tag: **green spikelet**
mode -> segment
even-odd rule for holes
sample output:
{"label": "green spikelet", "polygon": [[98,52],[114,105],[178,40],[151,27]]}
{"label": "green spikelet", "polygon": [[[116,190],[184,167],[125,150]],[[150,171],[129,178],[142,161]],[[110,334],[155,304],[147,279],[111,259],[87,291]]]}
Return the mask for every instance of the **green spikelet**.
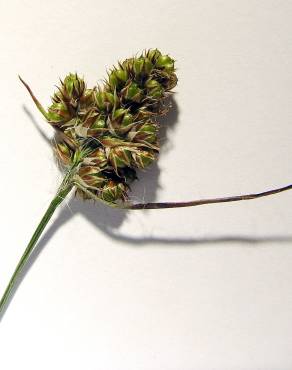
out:
{"label": "green spikelet", "polygon": [[60,126],[70,121],[76,117],[79,111],[85,108],[86,109],[94,103],[93,90],[86,89],[86,85],[83,79],[76,74],[71,74],[71,73],[65,77],[64,81],[61,81],[61,86],[59,87],[57,92],[55,92],[52,98],[52,105],[48,109],[48,117],[49,122],[55,125]]}

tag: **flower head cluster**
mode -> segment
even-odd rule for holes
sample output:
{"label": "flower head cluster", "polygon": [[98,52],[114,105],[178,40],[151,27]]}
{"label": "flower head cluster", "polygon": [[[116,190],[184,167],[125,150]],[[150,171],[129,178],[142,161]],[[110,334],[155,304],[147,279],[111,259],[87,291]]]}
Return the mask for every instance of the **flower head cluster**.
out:
{"label": "flower head cluster", "polygon": [[157,117],[165,114],[170,108],[165,104],[165,100],[177,82],[173,59],[167,55],[162,55],[158,49],[152,49],[142,53],[140,56],[127,59],[108,72],[108,77],[104,85],[88,89],[83,79],[75,74],[69,74],[64,80],[52,98],[52,103],[48,110],[47,118],[60,134],[55,151],[63,166],[71,166],[73,162],[78,161],[77,176],[83,187],[89,190],[102,200],[113,203],[117,200],[125,200],[130,182],[136,178],[136,170],[145,168],[155,160],[159,149],[159,145],[157,136],[158,126]]}

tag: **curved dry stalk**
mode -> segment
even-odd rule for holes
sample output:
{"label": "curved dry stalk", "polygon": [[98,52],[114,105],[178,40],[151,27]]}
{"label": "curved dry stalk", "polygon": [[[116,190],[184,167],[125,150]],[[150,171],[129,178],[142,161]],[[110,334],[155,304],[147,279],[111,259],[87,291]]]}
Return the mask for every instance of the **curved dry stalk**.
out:
{"label": "curved dry stalk", "polygon": [[272,195],[292,189],[292,184],[282,187],[258,193],[247,194],[243,195],[214,198],[201,199],[197,200],[182,202],[160,202],[140,203],[132,204],[127,202],[118,204],[116,203],[110,203],[103,200],[98,197],[92,192],[87,189],[83,186],[77,181],[74,181],[75,186],[81,190],[91,198],[95,200],[100,201],[112,207],[116,208],[134,210],[156,209],[177,208],[198,206],[202,205],[220,203],[234,202],[239,201],[257,199],[263,197]]}

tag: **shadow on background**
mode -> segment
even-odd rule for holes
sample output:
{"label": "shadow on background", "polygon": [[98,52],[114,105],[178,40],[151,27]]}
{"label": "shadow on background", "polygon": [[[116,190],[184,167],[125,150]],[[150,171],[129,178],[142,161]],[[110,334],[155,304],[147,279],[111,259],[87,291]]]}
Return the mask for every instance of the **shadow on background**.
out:
{"label": "shadow on background", "polygon": [[[227,235],[218,237],[190,238],[173,238],[151,237],[147,236],[143,237],[132,237],[128,235],[124,235],[119,232],[119,228],[127,217],[127,210],[113,209],[102,204],[90,201],[84,201],[78,198],[71,198],[67,204],[67,207],[63,205],[57,219],[51,224],[38,243],[31,255],[29,260],[15,286],[13,292],[8,300],[5,308],[0,315],[0,322],[3,317],[7,308],[24,277],[27,273],[44,248],[52,238],[58,229],[65,225],[76,214],[80,214],[100,230],[104,234],[108,237],[127,246],[138,247],[149,246],[157,244],[164,245],[165,247],[180,246],[185,247],[216,246],[222,244],[234,243],[243,244],[246,246],[252,246],[275,242],[280,243],[287,243],[292,242],[292,235],[284,236],[278,235],[266,237],[259,237],[235,235]],[[157,190],[160,188],[159,181],[160,170],[157,162],[145,172],[140,172],[139,176],[139,180],[135,182],[132,188],[134,194],[131,198],[134,202],[136,197],[140,201],[145,197],[147,202],[155,202]],[[169,135],[177,123],[179,112],[175,101],[171,99],[172,108],[168,114],[160,120],[161,124],[160,137],[161,146],[163,151],[167,151],[171,149],[172,145]],[[23,106],[24,112],[32,122],[41,136],[47,144],[51,146],[51,142],[41,129],[33,115],[27,107]],[[73,210],[73,214],[69,210]]]}

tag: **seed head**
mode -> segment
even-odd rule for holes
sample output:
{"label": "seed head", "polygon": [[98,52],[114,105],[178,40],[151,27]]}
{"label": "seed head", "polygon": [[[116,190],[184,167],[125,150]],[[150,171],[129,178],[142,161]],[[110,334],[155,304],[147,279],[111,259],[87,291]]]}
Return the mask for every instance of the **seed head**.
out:
{"label": "seed head", "polygon": [[[163,55],[158,49],[149,49],[138,56],[130,58],[120,62],[108,72],[108,77],[103,86],[97,86],[91,89],[87,88],[84,79],[72,73],[66,76],[52,97],[52,103],[46,112],[40,109],[38,102],[34,99],[39,108],[48,120],[58,131],[58,142],[55,147],[55,152],[63,167],[75,167],[75,180],[97,197],[107,202],[113,203],[119,200],[124,201],[127,197],[130,183],[137,178],[135,170],[147,168],[156,158],[159,151],[157,118],[167,112],[169,107],[164,103],[177,82],[174,65],[174,60],[168,55]],[[79,190],[78,192],[88,199],[88,195]]]}

